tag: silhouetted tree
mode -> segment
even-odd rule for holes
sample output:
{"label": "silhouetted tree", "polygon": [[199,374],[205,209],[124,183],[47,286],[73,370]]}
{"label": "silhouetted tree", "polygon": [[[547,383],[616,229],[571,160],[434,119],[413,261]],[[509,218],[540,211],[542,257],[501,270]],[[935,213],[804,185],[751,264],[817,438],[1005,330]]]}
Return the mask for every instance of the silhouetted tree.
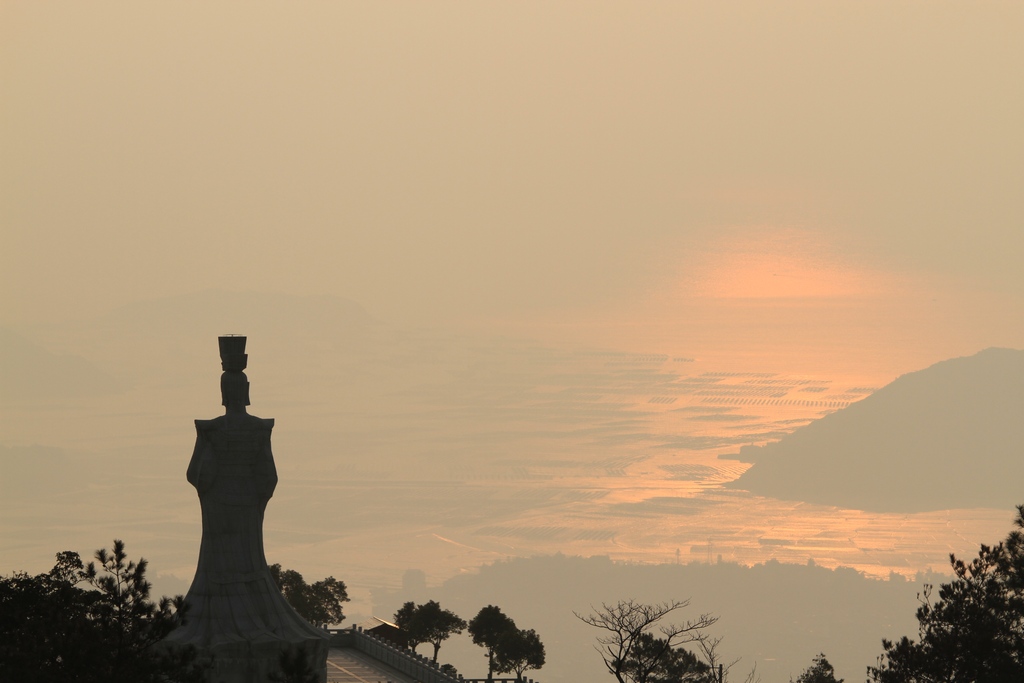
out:
{"label": "silhouetted tree", "polygon": [[869,680],[879,683],[930,683],[935,680],[948,683],[1024,681],[1024,532],[1024,506],[1018,506],[1014,529],[1005,541],[993,547],[981,545],[977,558],[967,563],[951,554],[950,559],[955,577],[952,582],[940,585],[937,600],[932,600],[933,586],[925,586],[916,615],[919,623],[919,634],[917,642],[905,636],[896,641],[883,640],[883,652],[876,667],[868,667]]}
{"label": "silhouetted tree", "polygon": [[712,675],[711,667],[699,659],[697,655],[681,646],[667,648],[665,639],[656,637],[650,633],[642,633],[638,638],[632,655],[625,663],[627,672],[632,680],[639,680],[644,664],[648,662],[654,662],[654,666],[650,669],[646,679],[649,683],[681,683],[685,682],[704,683],[717,683],[717,676]]}
{"label": "silhouetted tree", "polygon": [[496,649],[501,638],[505,633],[516,629],[515,622],[507,616],[497,606],[489,605],[482,608],[474,618],[468,623],[468,630],[474,643],[486,648],[486,655],[488,659],[488,680],[492,680],[495,669],[495,661]]}
{"label": "silhouetted tree", "polygon": [[[149,597],[151,587],[145,576],[148,562],[141,558],[137,563],[127,560],[123,542],[115,539],[112,553],[103,548],[95,553],[102,573],[98,573],[94,563],[84,566],[77,552],[60,552],[51,572],[33,577],[21,572],[0,579],[0,681],[47,682],[137,681],[141,683],[170,682],[191,683],[203,680],[208,664],[198,659],[194,648],[165,649],[159,643],[181,623],[186,610],[183,597],[162,598],[155,604]],[[91,585],[92,589],[79,588],[79,584]]]}
{"label": "silhouetted tree", "polygon": [[329,625],[340,625],[344,619],[342,603],[349,601],[346,584],[331,576],[311,584],[307,584],[300,573],[294,570],[282,569],[281,564],[274,564],[269,567],[271,574],[285,598],[298,614],[315,626],[323,628]]}
{"label": "silhouetted tree", "polygon": [[532,630],[523,630],[516,628],[511,628],[503,633],[499,638],[495,647],[494,664],[495,671],[499,673],[515,673],[519,681],[523,681],[523,673],[528,670],[541,668],[545,663],[545,651],[544,646],[536,632]]}
{"label": "silhouetted tree", "polygon": [[417,612],[417,606],[415,602],[411,601],[407,601],[396,612],[393,617],[394,623],[400,630],[406,646],[414,650],[419,645],[426,642],[424,635],[413,623]]}
{"label": "silhouetted tree", "polygon": [[[597,638],[597,649],[610,673],[621,683],[654,683],[678,646],[707,640],[706,630],[716,622],[717,618],[707,613],[680,624],[661,624],[666,616],[689,605],[689,601],[673,601],[656,604],[639,603],[633,600],[623,600],[614,605],[603,604],[593,614],[586,616],[575,613],[581,621],[608,633]],[[694,671],[690,677],[681,680],[699,681],[703,672]],[[660,638],[652,635],[655,628],[661,634]]]}
{"label": "silhouetted tree", "polygon": [[433,645],[433,661],[437,662],[438,655],[441,643],[452,635],[461,633],[467,626],[467,622],[452,612],[444,609],[434,600],[418,606],[413,602],[406,602],[394,615],[395,623],[406,637],[408,646],[413,648],[422,643],[429,643]]}
{"label": "silhouetted tree", "polygon": [[825,655],[822,653],[813,658],[811,666],[806,669],[796,680],[795,683],[844,683],[844,679],[836,679],[833,666],[829,663]]}
{"label": "silhouetted tree", "polygon": [[[722,637],[710,637],[703,634],[693,641],[695,649],[699,652],[699,660],[709,668],[705,679],[698,675],[693,680],[701,682],[707,680],[713,683],[728,683],[732,680],[731,675],[732,670],[740,660],[738,658],[726,663],[719,650],[722,641]],[[757,672],[756,662],[751,669],[743,679],[744,683],[760,683],[760,677]]]}

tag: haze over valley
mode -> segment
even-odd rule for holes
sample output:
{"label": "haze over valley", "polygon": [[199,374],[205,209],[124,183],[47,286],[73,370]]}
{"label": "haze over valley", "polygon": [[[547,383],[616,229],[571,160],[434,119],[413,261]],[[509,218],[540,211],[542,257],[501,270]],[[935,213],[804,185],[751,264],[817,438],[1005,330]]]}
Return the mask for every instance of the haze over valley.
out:
{"label": "haze over valley", "polygon": [[[872,505],[830,505],[829,486],[863,487],[850,474],[851,462],[877,473],[879,466],[856,456],[850,436],[821,437],[785,477],[792,492],[774,497],[747,491],[748,453],[774,450],[866,410],[907,383],[935,375],[949,390],[934,393],[1015,411],[1021,352],[992,350],[909,375],[879,390],[879,377],[784,373],[703,360],[700,348],[646,353],[539,343],[505,336],[400,328],[383,323],[352,302],[341,299],[210,291],[123,307],[99,318],[36,326],[4,336],[3,556],[10,566],[43,571],[57,549],[103,547],[112,533],[124,537],[157,568],[157,590],[185,592],[198,554],[199,507],[183,476],[193,438],[191,419],[219,415],[215,339],[219,327],[248,332],[253,413],[277,418],[274,446],[281,483],[267,511],[267,556],[312,576],[342,576],[350,587],[352,619],[398,608],[373,596],[397,590],[408,570],[423,571],[431,587],[490,563],[557,553],[645,564],[748,566],[768,561],[854,569],[878,580],[946,571],[949,552],[968,556],[978,544],[1006,534],[1010,505],[987,505],[975,498],[947,507],[915,504],[912,492],[919,463],[889,470],[901,509],[870,512]],[[928,458],[955,460],[964,443],[943,437],[942,426],[957,424],[960,434],[982,433],[984,425],[921,417],[939,433]],[[963,477],[955,470],[937,466],[926,490],[954,487]],[[1012,450],[982,444],[994,467],[1014,471]],[[920,392],[886,407],[884,416],[923,410]],[[891,426],[888,444],[915,438],[913,420]],[[888,634],[864,607],[857,621],[873,623],[869,644]],[[610,572],[602,594],[636,589]],[[795,667],[808,643],[796,643],[780,666]],[[832,657],[840,667],[858,659],[848,645]],[[735,619],[748,626],[756,622],[750,609],[734,608]],[[490,585],[516,605],[527,596]],[[679,590],[702,593],[701,582],[685,580]],[[921,586],[900,582],[906,600]],[[62,373],[47,386],[47,372],[56,366]],[[582,606],[565,602],[563,618]],[[951,380],[944,367],[966,368]],[[1011,430],[988,437],[1013,441]],[[853,433],[878,433],[878,428],[860,426]],[[75,390],[60,396],[64,377]]]}

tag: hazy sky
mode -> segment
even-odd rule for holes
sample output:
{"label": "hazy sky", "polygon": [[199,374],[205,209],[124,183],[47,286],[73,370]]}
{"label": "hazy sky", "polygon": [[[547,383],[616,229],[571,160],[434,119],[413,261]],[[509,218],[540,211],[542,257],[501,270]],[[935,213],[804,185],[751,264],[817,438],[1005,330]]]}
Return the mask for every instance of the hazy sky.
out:
{"label": "hazy sky", "polygon": [[[90,550],[119,533],[180,591],[196,565],[200,512],[184,477],[194,417],[214,417],[217,407],[216,333],[249,333],[255,413],[280,419],[274,442],[282,478],[268,521],[268,553],[316,578],[331,573],[350,582],[353,615],[369,613],[372,592],[418,566],[435,582],[498,557],[552,550],[657,561],[712,556],[749,564],[770,557],[806,562],[801,538],[841,539],[822,566],[859,561],[880,571],[928,569],[1003,536],[1011,518],[1005,509],[885,516],[761,498],[717,498],[717,479],[739,476],[740,465],[695,442],[715,435],[722,450],[771,439],[915,369],[994,345],[1024,348],[1024,3],[864,2],[215,2],[0,2],[0,342],[34,395],[11,387],[0,399],[0,439],[8,489],[0,503],[2,574],[19,567],[42,571],[56,549]],[[769,408],[754,382],[790,383],[786,406]],[[729,384],[709,410],[689,380]],[[74,370],[98,386],[91,395],[67,391]],[[384,325],[367,325],[356,308],[331,297],[351,298]],[[119,372],[121,393],[103,393],[100,380]],[[473,528],[475,496],[491,506]],[[455,490],[417,484],[425,472]],[[720,397],[746,389],[743,408]],[[549,532],[582,533],[575,545]]]}
{"label": "hazy sky", "polygon": [[604,3],[575,3],[3,3],[0,16],[2,204],[1,322],[19,324],[98,311],[129,301],[213,287],[349,296],[380,317],[401,321],[503,320],[586,311],[610,315],[665,296],[885,296],[899,286],[999,300],[999,316],[1020,313],[1024,294],[1024,207],[1018,195],[1024,184],[1024,7],[1019,3],[774,2],[770,3]]}

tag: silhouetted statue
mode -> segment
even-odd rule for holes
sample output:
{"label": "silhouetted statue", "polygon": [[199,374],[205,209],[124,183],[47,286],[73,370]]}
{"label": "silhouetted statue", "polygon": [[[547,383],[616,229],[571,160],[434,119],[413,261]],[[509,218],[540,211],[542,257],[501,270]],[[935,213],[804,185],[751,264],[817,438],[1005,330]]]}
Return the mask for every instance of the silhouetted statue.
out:
{"label": "silhouetted statue", "polygon": [[214,657],[214,669],[209,680],[226,683],[264,683],[277,670],[281,651],[301,649],[325,682],[328,633],[309,624],[287,603],[272,578],[263,550],[263,515],[278,480],[271,448],[272,419],[263,419],[247,414],[249,383],[243,371],[247,364],[244,335],[219,337],[222,364],[221,391],[226,414],[211,420],[196,420],[197,440],[187,472],[188,481],[197,489],[202,509],[202,539],[196,575],[186,597],[189,607],[184,625],[168,637],[169,643],[191,644]]}

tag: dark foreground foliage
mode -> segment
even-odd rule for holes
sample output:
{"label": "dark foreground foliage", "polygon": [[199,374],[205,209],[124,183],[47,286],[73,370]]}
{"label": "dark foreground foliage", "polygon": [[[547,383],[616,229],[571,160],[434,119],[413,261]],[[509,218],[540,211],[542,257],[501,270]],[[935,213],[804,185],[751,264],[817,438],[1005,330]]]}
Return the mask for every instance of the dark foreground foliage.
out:
{"label": "dark foreground foliage", "polygon": [[0,578],[0,680],[24,683],[85,683],[119,681],[143,683],[198,683],[204,680],[207,664],[198,659],[194,650],[183,647],[170,652],[158,644],[183,621],[186,609],[182,596],[150,601],[150,584],[146,578],[147,560],[128,561],[123,542],[115,539],[112,552],[102,548],[96,554],[99,570],[94,562],[84,566],[78,552],[58,552],[56,565],[47,573],[31,576],[23,572]]}
{"label": "dark foreground foliage", "polygon": [[300,647],[294,647],[282,651],[279,657],[279,671],[271,674],[270,679],[271,683],[319,683],[319,677],[306,652]]}
{"label": "dark foreground foliage", "polygon": [[1024,532],[1024,505],[1017,507],[1016,528],[1004,541],[993,547],[982,545],[977,558],[968,563],[950,555],[955,580],[939,587],[937,599],[933,599],[934,588],[926,584],[917,613],[919,632],[917,641],[904,637],[897,641],[883,640],[883,652],[877,666],[868,668],[869,680],[878,683],[1005,683],[1024,682]]}

